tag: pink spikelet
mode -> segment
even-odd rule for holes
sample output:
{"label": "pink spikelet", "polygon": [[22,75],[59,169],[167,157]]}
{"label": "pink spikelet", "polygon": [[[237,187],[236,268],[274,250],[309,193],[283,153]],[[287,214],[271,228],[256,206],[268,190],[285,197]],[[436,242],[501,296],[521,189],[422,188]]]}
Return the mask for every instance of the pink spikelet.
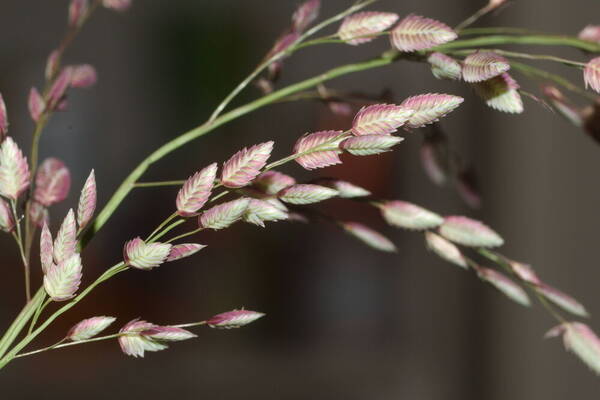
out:
{"label": "pink spikelet", "polygon": [[434,184],[441,186],[445,184],[448,179],[449,172],[449,152],[445,136],[441,133],[426,136],[420,150],[420,157],[423,168],[427,175]]}
{"label": "pink spikelet", "polygon": [[506,72],[510,69],[510,65],[507,59],[493,52],[485,51],[478,51],[467,56],[463,62],[462,75],[465,82],[479,82],[487,80]]}
{"label": "pink spikelet", "polygon": [[168,256],[165,262],[170,262],[191,256],[206,247],[205,245],[193,243],[187,243],[183,244],[180,244],[172,246]]}
{"label": "pink spikelet", "polygon": [[70,209],[60,227],[54,242],[53,249],[53,255],[56,263],[61,263],[71,257],[75,252],[77,243],[76,236],[77,231],[74,213],[72,209]]}
{"label": "pink spikelet", "polygon": [[2,94],[0,94],[0,143],[7,136],[8,132],[8,119],[6,105],[3,98]]}
{"label": "pink spikelet", "polygon": [[559,290],[546,284],[539,282],[535,288],[537,292],[556,305],[574,315],[581,317],[589,317],[589,314],[583,305],[574,298]]}
{"label": "pink spikelet", "polygon": [[585,66],[583,74],[586,88],[589,86],[598,93],[600,93],[600,57],[597,57],[589,61]]}
{"label": "pink spikelet", "polygon": [[68,18],[69,26],[74,27],[79,26],[82,22],[86,15],[88,11],[89,5],[89,0],[71,0],[69,7],[68,14]]}
{"label": "pink spikelet", "polygon": [[435,213],[417,205],[404,201],[394,200],[380,203],[376,205],[380,210],[385,221],[389,224],[396,227],[413,230],[422,230],[435,228],[440,225],[444,221],[442,217]]}
{"label": "pink spikelet", "polygon": [[454,244],[433,232],[426,232],[425,235],[427,247],[441,258],[446,261],[465,269],[469,268],[467,262],[458,248]]}
{"label": "pink spikelet", "polygon": [[69,170],[61,160],[54,158],[48,158],[42,162],[36,174],[34,197],[37,202],[47,207],[62,201],[68,196],[71,183],[71,178]]}
{"label": "pink spikelet", "polygon": [[258,175],[256,179],[253,181],[253,185],[258,189],[268,195],[274,195],[283,189],[290,186],[294,185],[296,181],[293,177],[273,170],[269,170]]}
{"label": "pink spikelet", "polygon": [[355,136],[370,135],[387,135],[396,132],[397,128],[402,126],[410,118],[414,111],[410,108],[406,107],[389,104],[379,104],[363,107],[355,116],[352,127],[352,132]]}
{"label": "pink spikelet", "polygon": [[272,140],[261,144],[255,145],[249,148],[245,148],[241,150],[224,163],[221,175],[221,183],[225,186],[231,188],[239,188],[248,185],[260,172],[265,165],[272,151],[274,143]]}
{"label": "pink spikelet", "polygon": [[218,314],[208,319],[206,322],[209,327],[214,328],[226,329],[239,328],[249,324],[264,316],[264,313],[249,310],[245,310],[235,310]]}
{"label": "pink spikelet", "polygon": [[119,344],[124,354],[135,357],[144,357],[145,352],[148,351],[154,352],[166,349],[169,347],[168,346],[157,341],[152,340],[142,335],[142,332],[151,330],[157,328],[157,325],[137,319],[135,319],[123,326],[119,332],[121,335],[118,339]]}
{"label": "pink spikelet", "polygon": [[300,205],[316,203],[332,198],[338,195],[337,190],[318,185],[310,184],[297,184],[282,190],[278,195],[279,199],[287,203]]}
{"label": "pink spikelet", "polygon": [[269,201],[267,201],[256,199],[251,199],[243,217],[244,221],[258,226],[265,227],[265,222],[285,220],[288,219],[288,215],[287,211]]}
{"label": "pink spikelet", "polygon": [[377,134],[373,135],[365,135],[348,138],[340,144],[340,148],[353,155],[360,156],[374,155],[390,151],[392,147],[404,140],[403,138],[389,135],[382,135]]}
{"label": "pink spikelet", "polygon": [[520,279],[525,282],[536,285],[541,283],[539,278],[531,266],[523,263],[512,260],[507,260],[508,264],[511,271]]}
{"label": "pink spikelet", "polygon": [[199,226],[204,228],[216,230],[225,229],[242,218],[248,207],[250,202],[250,198],[241,198],[235,200],[223,203],[213,207],[203,213],[199,218]]}
{"label": "pink spikelet", "polygon": [[427,49],[455,40],[458,36],[452,29],[443,23],[435,20],[411,14],[403,19],[392,31],[391,38],[392,45],[402,52],[410,52]]}
{"label": "pink spikelet", "polygon": [[30,181],[30,173],[27,161],[22,152],[11,137],[7,137],[2,143],[0,147],[0,194],[10,199],[15,200],[29,187]]}
{"label": "pink spikelet", "polygon": [[492,269],[481,267],[477,267],[477,275],[483,280],[489,283],[512,300],[522,305],[527,307],[531,305],[530,300],[525,291],[520,286],[503,274]]}
{"label": "pink spikelet", "polygon": [[0,199],[0,229],[6,232],[11,232],[15,226],[15,222],[11,207],[7,201],[1,198]]}
{"label": "pink spikelet", "polygon": [[49,224],[49,214],[48,209],[36,201],[32,201],[29,208],[29,215],[33,224],[39,228],[43,227],[44,223]]}
{"label": "pink spikelet", "polygon": [[319,183],[332,188],[338,191],[338,196],[341,198],[356,198],[370,196],[371,192],[361,187],[346,181],[333,179],[324,179],[323,181],[319,180]]}
{"label": "pink spikelet", "polygon": [[42,271],[45,273],[52,268],[54,264],[53,253],[53,239],[50,231],[47,224],[44,222],[42,229],[40,237],[40,255]]}
{"label": "pink spikelet", "polygon": [[451,241],[464,246],[475,247],[497,247],[503,245],[504,241],[499,235],[486,225],[478,221],[462,216],[450,216],[445,218],[443,223],[439,229],[442,236]]}
{"label": "pink spikelet", "polygon": [[117,318],[106,316],[97,316],[82,320],[71,328],[68,332],[66,338],[75,342],[89,339],[96,336],[110,326]]}
{"label": "pink spikelet", "polygon": [[96,84],[97,80],[97,73],[94,67],[88,64],[74,66],[72,70],[70,86],[74,88],[88,88]]}
{"label": "pink spikelet", "polygon": [[79,198],[77,212],[77,222],[79,226],[78,232],[82,232],[92,219],[96,208],[97,198],[97,190],[94,170],[92,170],[85,182]]}
{"label": "pink spikelet", "polygon": [[282,60],[285,58],[283,53],[289,48],[299,39],[300,35],[298,31],[291,31],[293,32],[286,33],[277,40],[274,45],[264,58],[267,60],[274,59],[278,60],[271,63],[268,68],[269,74],[269,78],[273,80],[277,79],[283,65]]}
{"label": "pink spikelet", "polygon": [[297,32],[302,32],[315,21],[318,17],[320,9],[321,4],[321,0],[308,0],[303,3],[297,8],[292,17],[292,29]]}
{"label": "pink spikelet", "polygon": [[29,113],[31,117],[34,122],[38,122],[41,115],[44,111],[46,106],[44,101],[38,90],[34,87],[32,87],[29,94],[28,101],[28,105]]}
{"label": "pink spikelet", "polygon": [[584,124],[584,116],[580,109],[576,106],[568,99],[564,95],[557,87],[549,85],[543,85],[542,91],[546,98],[557,112],[574,125],[581,128]]}
{"label": "pink spikelet", "polygon": [[131,6],[132,0],[102,0],[102,3],[104,7],[116,10],[117,11],[125,11]]}
{"label": "pink spikelet", "polygon": [[522,113],[524,109],[522,100],[518,90],[520,86],[508,73],[505,73],[486,81],[475,83],[474,88],[481,98],[482,97],[488,106],[498,111],[516,114]]}
{"label": "pink spikelet", "polygon": [[566,322],[549,331],[544,337],[554,337],[563,334],[563,341],[565,348],[573,353],[593,371],[600,376],[600,338],[592,331],[590,327],[582,323],[574,322]]}
{"label": "pink spikelet", "polygon": [[299,157],[294,160],[303,167],[308,170],[326,167],[342,163],[338,155],[341,151],[338,144],[344,139],[344,133],[341,131],[321,131],[313,133],[306,134],[299,139],[296,143],[293,150],[293,154]]}
{"label": "pink spikelet", "polygon": [[598,25],[588,25],[585,27],[579,32],[578,37],[579,39],[583,40],[592,41],[590,42],[600,43],[600,26]]}
{"label": "pink spikelet", "polygon": [[65,94],[71,82],[72,73],[73,71],[72,67],[64,67],[60,73],[53,84],[48,93],[48,102],[47,107],[53,110],[57,108],[63,102]]}
{"label": "pink spikelet", "polygon": [[56,265],[52,265],[45,273],[43,282],[46,292],[53,301],[65,301],[71,299],[77,291],[81,282],[82,272],[82,265],[79,253],[74,253],[68,258],[60,262]]}
{"label": "pink spikelet", "polygon": [[165,342],[173,342],[187,340],[197,337],[198,336],[189,331],[178,327],[168,326],[158,326],[142,331],[141,334],[144,338],[149,339],[154,341]]}
{"label": "pink spikelet", "polygon": [[432,73],[436,78],[441,79],[460,80],[462,76],[462,67],[460,63],[451,57],[439,52],[432,52],[427,59],[428,63],[431,65],[431,69]]}
{"label": "pink spikelet", "polygon": [[374,249],[385,252],[396,252],[397,250],[395,245],[386,237],[380,233],[362,224],[355,222],[344,222],[340,224],[344,230],[349,234]]}
{"label": "pink spikelet", "polygon": [[338,36],[347,43],[351,45],[357,45],[369,42],[375,39],[377,34],[386,30],[396,23],[399,17],[396,13],[382,12],[359,12],[346,17],[342,23],[338,31]]}
{"label": "pink spikelet", "polygon": [[60,54],[58,50],[53,50],[48,57],[46,64],[45,71],[45,76],[46,80],[50,81],[58,71]]}
{"label": "pink spikelet", "polygon": [[126,243],[124,247],[124,261],[129,265],[136,268],[144,270],[149,270],[159,266],[166,261],[170,254],[172,246],[166,243],[145,243],[141,238],[137,237]]}
{"label": "pink spikelet", "polygon": [[202,208],[210,196],[216,178],[217,168],[217,164],[213,163],[191,176],[184,184],[178,193],[176,200],[177,213],[181,216],[188,217],[197,215],[198,210]]}
{"label": "pink spikelet", "polygon": [[408,98],[402,102],[401,106],[414,111],[408,119],[407,126],[411,128],[419,128],[437,121],[458,107],[464,100],[462,97],[445,94],[441,94],[433,93],[414,96]]}

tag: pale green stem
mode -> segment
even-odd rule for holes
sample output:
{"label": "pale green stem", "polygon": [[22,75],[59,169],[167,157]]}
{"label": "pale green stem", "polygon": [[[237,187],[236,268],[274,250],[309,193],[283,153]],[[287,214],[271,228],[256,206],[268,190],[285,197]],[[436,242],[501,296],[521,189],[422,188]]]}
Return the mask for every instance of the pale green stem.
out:
{"label": "pale green stem", "polygon": [[28,334],[30,334],[35,326],[39,317],[45,308],[52,300],[53,299],[49,298],[42,304],[37,309],[32,319],[29,327]]}
{"label": "pale green stem", "polygon": [[168,226],[161,232],[154,236],[150,242],[154,242],[158,240],[170,231],[176,227],[186,222],[186,220],[184,219],[179,219]]}
{"label": "pale green stem", "polygon": [[490,35],[503,34],[526,35],[547,35],[546,33],[532,30],[526,28],[504,27],[484,27],[480,28],[471,28],[463,29],[459,32],[461,36],[470,35]]}
{"label": "pale green stem", "polygon": [[147,182],[139,182],[134,184],[133,186],[137,188],[157,187],[164,186],[179,186],[184,184],[186,180],[175,180],[171,181],[167,181]]}
{"label": "pale green stem", "polygon": [[13,359],[18,353],[41,333],[55,320],[61,315],[76,305],[80,301],[86,297],[95,287],[115,275],[127,269],[128,268],[122,261],[106,271],[97,279],[78,295],[46,319],[40,326],[14,346],[0,361],[0,370]]}
{"label": "pale green stem", "polygon": [[196,229],[182,234],[172,238],[166,241],[165,243],[171,243],[175,241],[183,238],[188,237],[200,232],[205,228],[202,227],[200,227]]}
{"label": "pale green stem", "polygon": [[591,52],[600,52],[600,43],[592,42],[578,39],[574,37],[554,35],[525,35],[521,36],[499,35],[492,35],[469,39],[464,39],[451,42],[435,47],[430,51],[446,51],[461,48],[476,48],[484,46],[504,45],[508,44],[531,45],[558,46],[565,46],[572,47]]}
{"label": "pale green stem", "polygon": [[199,326],[206,325],[207,322],[205,321],[200,321],[198,322],[190,323],[174,325],[170,325],[170,326],[178,328],[187,328]]}
{"label": "pale green stem", "polygon": [[18,246],[20,254],[24,269],[24,281],[25,287],[26,303],[31,300],[30,275],[30,271],[28,259],[23,244],[23,238],[21,228],[21,221],[17,212],[16,204],[16,200],[10,200],[10,203],[13,216],[15,222],[16,234],[13,231],[13,236],[14,236]]}
{"label": "pale green stem", "polygon": [[175,218],[176,218],[178,214],[175,212],[174,212],[161,223],[146,239],[145,241],[148,241],[152,239],[155,234],[161,230],[161,229]]}
{"label": "pale green stem", "polygon": [[551,73],[527,64],[511,61],[511,68],[512,68],[534,79],[551,81],[569,90],[579,94],[593,101],[596,99],[596,95],[588,92],[559,75]]}
{"label": "pale green stem", "polygon": [[483,16],[489,12],[495,9],[496,8],[488,4],[482,8],[476,11],[475,13],[459,24],[454,28],[455,31],[461,33],[463,29],[473,24],[474,23]]}
{"label": "pale green stem", "polygon": [[67,347],[88,343],[117,338],[122,336],[126,336],[131,334],[123,333],[118,333],[114,334],[103,336],[82,340],[65,343],[64,342],[69,339],[64,338],[60,341],[50,346],[32,351],[15,355],[14,358],[17,358],[29,356],[41,353],[47,351]]}

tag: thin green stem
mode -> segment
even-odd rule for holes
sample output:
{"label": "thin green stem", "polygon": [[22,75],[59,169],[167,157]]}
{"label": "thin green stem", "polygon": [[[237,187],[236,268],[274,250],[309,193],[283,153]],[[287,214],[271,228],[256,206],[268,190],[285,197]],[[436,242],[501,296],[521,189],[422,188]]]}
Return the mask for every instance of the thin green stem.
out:
{"label": "thin green stem", "polygon": [[488,4],[475,12],[474,14],[470,16],[455,27],[454,31],[461,33],[463,29],[471,25],[483,16],[491,11],[495,9],[495,7]]}
{"label": "thin green stem", "polygon": [[36,324],[39,317],[45,308],[52,300],[53,299],[49,298],[42,304],[38,307],[32,319],[28,330],[28,334],[32,334],[31,333]]}
{"label": "thin green stem", "polygon": [[18,354],[13,357],[15,358],[19,358],[33,355],[41,353],[47,351],[67,347],[88,343],[101,341],[120,337],[130,335],[126,333],[118,333],[109,335],[97,337],[89,339],[69,342],[67,343],[63,343],[69,339],[64,338],[60,341],[50,346],[28,352]]}
{"label": "thin green stem", "polygon": [[206,325],[207,321],[200,321],[198,322],[190,323],[174,325],[170,325],[170,326],[178,328],[187,328],[199,326]]}
{"label": "thin green stem", "polygon": [[26,302],[29,302],[31,299],[30,276],[30,271],[28,259],[23,246],[23,238],[21,228],[21,224],[19,216],[17,212],[16,203],[15,199],[10,201],[10,202],[14,220],[15,220],[16,233],[13,231],[13,236],[17,243],[22,261],[24,269],[24,280],[25,288]]}
{"label": "thin green stem", "polygon": [[526,35],[547,35],[546,33],[532,30],[526,28],[508,27],[484,27],[480,28],[471,28],[463,29],[459,32],[461,36],[470,35],[490,35],[503,34]]}
{"label": "thin green stem", "polygon": [[555,35],[525,35],[521,36],[501,35],[492,35],[469,39],[458,40],[435,47],[431,51],[445,51],[462,48],[476,48],[488,46],[503,45],[511,44],[528,45],[559,46],[564,46],[576,48],[591,52],[600,52],[600,44],[575,38],[575,37]]}
{"label": "thin green stem", "polygon": [[158,232],[166,225],[175,218],[176,218],[178,214],[175,212],[174,212],[161,223],[146,239],[145,241],[148,241],[152,239],[154,235]]}
{"label": "thin green stem", "polygon": [[567,79],[559,75],[551,73],[533,66],[527,64],[511,61],[511,68],[516,70],[531,78],[542,80],[551,81],[567,89],[583,96],[593,101],[596,99],[596,95],[586,91],[580,87],[574,84]]}
{"label": "thin green stem", "polygon": [[179,219],[168,226],[159,233],[154,236],[150,242],[154,242],[158,240],[168,233],[170,231],[176,227],[186,222],[186,220],[184,219]]}
{"label": "thin green stem", "polygon": [[171,243],[175,241],[183,238],[188,237],[200,232],[205,228],[202,227],[200,227],[196,229],[182,234],[172,238],[166,241],[165,243]]}
{"label": "thin green stem", "polygon": [[184,184],[186,180],[175,180],[171,181],[167,181],[145,182],[138,182],[133,185],[136,188],[148,188],[152,187],[171,186],[180,186]]}

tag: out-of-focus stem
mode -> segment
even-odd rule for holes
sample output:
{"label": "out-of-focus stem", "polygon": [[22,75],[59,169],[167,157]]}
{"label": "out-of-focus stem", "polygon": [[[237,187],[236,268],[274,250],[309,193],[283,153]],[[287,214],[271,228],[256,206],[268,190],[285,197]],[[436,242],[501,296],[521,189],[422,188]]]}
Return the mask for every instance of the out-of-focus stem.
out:
{"label": "out-of-focus stem", "polygon": [[489,4],[478,10],[472,15],[459,24],[454,28],[455,30],[456,31],[460,33],[463,29],[471,25],[483,16],[496,8],[496,7]]}
{"label": "out-of-focus stem", "polygon": [[510,63],[512,68],[532,78],[551,81],[569,90],[579,94],[595,102],[596,96],[594,94],[586,91],[580,87],[574,84],[567,79],[563,77],[532,66],[527,64],[511,61]]}
{"label": "out-of-focus stem", "polygon": [[575,37],[555,35],[524,35],[520,36],[504,35],[492,35],[469,39],[458,40],[441,45],[430,50],[435,51],[444,51],[461,48],[475,48],[485,46],[489,46],[509,44],[532,45],[557,46],[564,46],[576,48],[591,52],[600,52],[600,44],[575,38]]}

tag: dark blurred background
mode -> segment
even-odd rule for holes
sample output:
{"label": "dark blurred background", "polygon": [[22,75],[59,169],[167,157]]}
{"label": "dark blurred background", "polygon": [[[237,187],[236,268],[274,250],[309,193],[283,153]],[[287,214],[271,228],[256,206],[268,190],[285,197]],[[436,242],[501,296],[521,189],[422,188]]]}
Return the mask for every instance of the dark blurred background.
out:
{"label": "dark blurred background", "polygon": [[[93,314],[118,316],[114,329],[137,317],[161,324],[188,322],[242,306],[267,313],[267,317],[244,329],[229,331],[198,329],[198,340],[174,344],[168,351],[150,353],[142,360],[124,356],[115,342],[89,344],[14,361],[0,375],[3,399],[207,398],[212,399],[533,399],[596,398],[599,380],[558,342],[541,339],[554,322],[541,307],[521,308],[465,272],[443,262],[425,250],[420,234],[387,228],[369,208],[334,201],[325,208],[340,217],[356,219],[382,230],[398,244],[399,255],[387,255],[368,249],[329,225],[271,223],[266,230],[242,223],[224,232],[203,234],[195,240],[209,245],[198,256],[148,272],[130,271],[109,282],[58,321],[31,348],[53,344],[74,323]],[[73,187],[69,200],[51,209],[54,232],[69,207],[75,207],[79,191],[91,167],[96,169],[101,207],[133,167],[157,146],[202,122],[224,95],[256,65],[287,25],[298,0],[139,1],[125,14],[99,10],[66,56],[67,63],[92,63],[99,71],[99,84],[91,90],[72,92],[69,111],[54,117],[42,139],[42,156],[59,156],[72,169]],[[595,314],[599,311],[597,246],[600,148],[586,135],[528,98],[524,115],[499,114],[487,108],[465,85],[435,80],[425,65],[401,62],[380,70],[359,73],[328,83],[331,88],[379,93],[389,88],[398,102],[411,94],[445,92],[465,96],[464,105],[441,122],[454,150],[473,163],[480,177],[483,207],[471,211],[452,188],[434,187],[422,170],[418,156],[422,133],[412,133],[396,151],[380,157],[346,157],[344,165],[316,173],[350,179],[384,198],[406,199],[444,214],[464,214],[486,221],[505,237],[504,254],[532,264],[547,281],[576,296]],[[46,56],[59,41],[65,26],[67,1],[3,0],[0,6],[0,89],[8,105],[11,134],[27,149],[32,129],[26,106],[29,86],[41,86]],[[270,139],[276,140],[275,158],[285,157],[300,134],[325,128],[346,129],[350,121],[333,117],[321,103],[295,102],[269,106],[223,127],[169,156],[151,168],[143,180],[183,179],[211,162],[222,161],[242,147]],[[85,251],[84,285],[120,259],[122,242],[148,232],[172,211],[177,188],[136,189]],[[600,6],[590,1],[559,1],[516,1],[499,16],[484,18],[479,25],[514,26],[574,35],[599,14]],[[330,45],[307,49],[286,62],[280,86],[306,78],[335,65],[373,57],[388,46],[386,39],[358,47]],[[485,0],[425,1],[381,1],[372,9],[425,15],[455,25],[482,5]],[[1,282],[0,327],[6,327],[22,306],[22,274],[12,240],[5,234],[0,240],[4,266]],[[352,4],[349,0],[324,0],[321,15],[329,16]],[[294,164],[282,169],[303,179],[315,177]],[[584,60],[585,56],[573,50],[536,49]],[[545,64],[582,84],[579,72]],[[538,85],[515,73],[525,89],[538,94]],[[236,103],[255,98],[260,93],[251,87]],[[600,331],[600,323],[592,318],[590,325]],[[33,281],[39,285],[41,275],[37,270]]]}

